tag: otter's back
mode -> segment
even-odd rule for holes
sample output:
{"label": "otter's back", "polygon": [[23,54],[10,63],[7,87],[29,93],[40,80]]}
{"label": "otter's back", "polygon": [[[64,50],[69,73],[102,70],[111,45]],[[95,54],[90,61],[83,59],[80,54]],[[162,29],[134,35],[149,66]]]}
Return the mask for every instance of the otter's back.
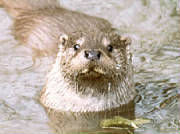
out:
{"label": "otter's back", "polygon": [[58,38],[61,33],[66,33],[66,34],[75,32],[80,31],[85,32],[92,31],[90,32],[96,31],[109,32],[113,29],[111,29],[111,24],[107,21],[103,19],[86,15],[82,13],[71,11],[63,8],[57,7],[59,8],[53,8],[25,11],[23,12],[16,18],[14,28],[14,35],[17,40],[31,48],[41,55],[49,55],[56,54],[57,50],[57,44]]}

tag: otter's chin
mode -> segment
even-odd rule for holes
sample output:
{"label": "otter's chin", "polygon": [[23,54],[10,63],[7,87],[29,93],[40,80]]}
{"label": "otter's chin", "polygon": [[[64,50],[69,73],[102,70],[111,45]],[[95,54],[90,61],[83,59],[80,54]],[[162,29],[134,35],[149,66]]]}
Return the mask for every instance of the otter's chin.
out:
{"label": "otter's chin", "polygon": [[87,73],[81,73],[80,76],[82,78],[89,78],[90,79],[103,77],[103,75],[99,73],[94,71],[91,71]]}
{"label": "otter's chin", "polygon": [[87,68],[82,70],[81,73],[84,74],[97,73],[95,74],[105,75],[106,73],[103,69],[96,67],[92,68]]}

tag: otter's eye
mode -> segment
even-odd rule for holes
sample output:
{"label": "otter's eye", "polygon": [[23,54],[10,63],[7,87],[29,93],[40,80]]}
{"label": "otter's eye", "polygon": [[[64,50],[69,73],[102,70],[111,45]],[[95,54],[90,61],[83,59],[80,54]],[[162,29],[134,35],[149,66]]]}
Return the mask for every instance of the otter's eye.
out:
{"label": "otter's eye", "polygon": [[78,51],[76,50],[80,49],[80,45],[79,44],[75,44],[73,48],[74,48],[74,50]]}
{"label": "otter's eye", "polygon": [[113,51],[113,46],[112,45],[108,45],[107,48],[108,51],[111,52]]}

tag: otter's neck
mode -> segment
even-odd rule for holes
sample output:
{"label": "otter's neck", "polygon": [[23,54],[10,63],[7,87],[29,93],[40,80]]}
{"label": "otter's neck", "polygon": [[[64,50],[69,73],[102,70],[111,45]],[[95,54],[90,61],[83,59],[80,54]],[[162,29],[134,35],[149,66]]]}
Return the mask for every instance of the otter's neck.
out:
{"label": "otter's neck", "polygon": [[96,112],[119,107],[122,105],[126,104],[133,99],[136,93],[135,92],[133,83],[132,79],[132,75],[130,75],[132,70],[126,71],[128,72],[124,78],[114,83],[113,82],[105,83],[102,85],[98,83],[96,87],[96,85],[84,83],[85,84],[79,84],[75,81],[67,80],[62,73],[60,67],[60,61],[58,57],[51,71],[48,75],[48,79],[45,87],[45,91],[43,93],[41,97],[41,103],[43,103],[46,107],[62,111],[81,112]]}

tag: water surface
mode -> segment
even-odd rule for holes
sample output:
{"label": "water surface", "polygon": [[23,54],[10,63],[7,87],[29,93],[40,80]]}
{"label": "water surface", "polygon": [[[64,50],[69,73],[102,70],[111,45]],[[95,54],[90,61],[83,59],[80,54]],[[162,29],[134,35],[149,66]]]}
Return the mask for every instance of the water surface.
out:
{"label": "water surface", "polygon": [[[152,119],[152,122],[144,125],[135,131],[136,134],[179,134],[180,118],[179,119],[180,80],[179,76],[180,70],[180,13],[179,0],[110,0],[112,1],[96,0],[87,1],[79,0],[61,0],[61,4],[65,7],[92,15],[102,17],[110,21],[120,34],[130,36],[133,41],[131,48],[133,55],[133,60],[135,75],[136,89],[138,90],[140,95],[139,100],[137,98],[136,113],[137,117],[142,117]],[[24,51],[24,48],[16,47],[19,43],[15,40],[11,34],[12,20],[4,10],[0,8],[0,92],[0,134],[38,134],[52,134],[52,133],[47,123],[48,120],[44,111],[37,101],[38,95],[44,84],[46,79],[46,75],[51,65],[51,60],[46,57],[38,60],[34,68],[28,69],[27,68],[32,66],[33,62],[31,56]]]}

